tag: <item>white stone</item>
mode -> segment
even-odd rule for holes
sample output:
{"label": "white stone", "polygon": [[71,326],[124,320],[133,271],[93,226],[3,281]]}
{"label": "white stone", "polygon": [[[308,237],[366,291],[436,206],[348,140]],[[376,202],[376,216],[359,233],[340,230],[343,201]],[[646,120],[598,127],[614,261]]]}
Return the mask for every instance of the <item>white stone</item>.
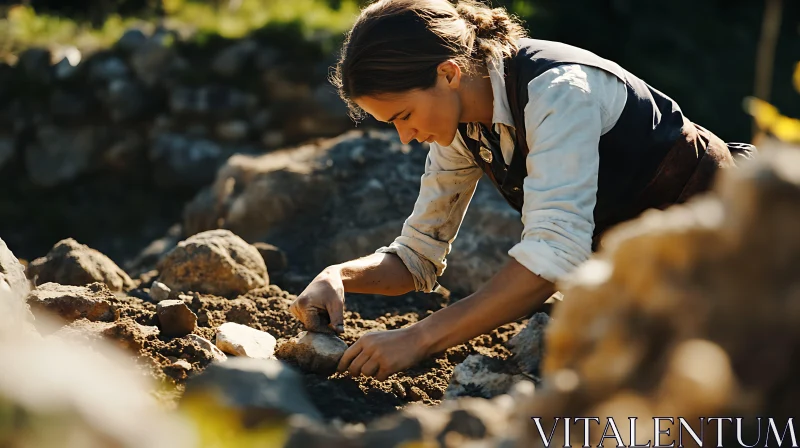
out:
{"label": "white stone", "polygon": [[218,327],[216,334],[216,346],[221,350],[226,353],[238,356],[261,359],[274,359],[274,355],[276,343],[275,337],[266,332],[260,331],[244,325],[228,322]]}
{"label": "white stone", "polygon": [[159,302],[169,299],[168,298],[172,290],[163,283],[156,281],[154,281],[150,288],[150,296],[154,301]]}

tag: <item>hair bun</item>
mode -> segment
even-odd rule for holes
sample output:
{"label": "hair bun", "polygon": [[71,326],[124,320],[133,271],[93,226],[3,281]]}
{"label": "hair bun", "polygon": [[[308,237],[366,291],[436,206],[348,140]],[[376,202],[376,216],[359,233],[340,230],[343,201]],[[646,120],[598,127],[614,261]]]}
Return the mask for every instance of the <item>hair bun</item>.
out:
{"label": "hair bun", "polygon": [[510,33],[512,23],[504,10],[500,9],[491,9],[482,5],[467,1],[460,1],[456,7],[459,16],[468,24],[474,26],[476,38],[481,39],[503,38]]}

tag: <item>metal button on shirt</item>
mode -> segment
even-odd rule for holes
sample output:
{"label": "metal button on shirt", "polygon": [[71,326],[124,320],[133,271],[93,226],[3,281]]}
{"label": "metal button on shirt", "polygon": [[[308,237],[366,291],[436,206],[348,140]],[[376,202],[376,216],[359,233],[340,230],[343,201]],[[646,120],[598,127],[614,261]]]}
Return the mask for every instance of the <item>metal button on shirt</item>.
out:
{"label": "metal button on shirt", "polygon": [[493,159],[493,156],[491,151],[487,148],[482,146],[479,151],[480,157],[487,163],[491,163]]}

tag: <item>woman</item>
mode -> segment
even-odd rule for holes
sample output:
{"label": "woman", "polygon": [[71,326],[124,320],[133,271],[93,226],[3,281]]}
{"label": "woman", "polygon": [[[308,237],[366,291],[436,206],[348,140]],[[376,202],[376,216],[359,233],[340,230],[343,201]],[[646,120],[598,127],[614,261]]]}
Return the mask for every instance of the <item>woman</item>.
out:
{"label": "woman", "polygon": [[589,257],[595,240],[605,229],[652,207],[663,208],[707,189],[717,169],[735,166],[733,154],[747,155],[754,149],[748,145],[727,145],[710,132],[686,119],[677,104],[616,64],[581,49],[553,42],[526,39],[523,27],[504,11],[465,0],[454,6],[446,0],[381,0],[364,9],[346,40],[333,80],[356,119],[366,114],[395,126],[404,144],[414,139],[431,144],[418,199],[397,240],[374,254],[324,269],[298,297],[290,311],[311,330],[343,332],[344,292],[398,295],[414,290],[430,292],[446,266],[446,259],[480,177],[485,173],[512,206],[521,212],[524,229],[520,242],[510,250],[507,264],[475,293],[409,327],[364,335],[343,355],[338,370],[385,379],[429,356],[534,312],[554,293],[554,283]]}

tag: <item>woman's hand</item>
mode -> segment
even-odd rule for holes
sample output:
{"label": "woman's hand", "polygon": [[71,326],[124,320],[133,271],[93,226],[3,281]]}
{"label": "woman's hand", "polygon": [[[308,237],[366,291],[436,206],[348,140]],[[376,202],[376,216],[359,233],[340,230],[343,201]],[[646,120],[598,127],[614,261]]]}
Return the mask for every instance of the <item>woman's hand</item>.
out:
{"label": "woman's hand", "polygon": [[413,326],[401,329],[376,332],[371,332],[364,335],[345,352],[340,361],[338,368],[339,372],[347,371],[353,376],[363,375],[375,377],[381,381],[386,380],[390,375],[408,368],[416,364],[428,356],[428,347],[422,334]]}
{"label": "woman's hand", "polygon": [[310,331],[326,333],[343,333],[344,287],[339,269],[328,268],[317,276],[305,289],[290,306],[289,311]]}

